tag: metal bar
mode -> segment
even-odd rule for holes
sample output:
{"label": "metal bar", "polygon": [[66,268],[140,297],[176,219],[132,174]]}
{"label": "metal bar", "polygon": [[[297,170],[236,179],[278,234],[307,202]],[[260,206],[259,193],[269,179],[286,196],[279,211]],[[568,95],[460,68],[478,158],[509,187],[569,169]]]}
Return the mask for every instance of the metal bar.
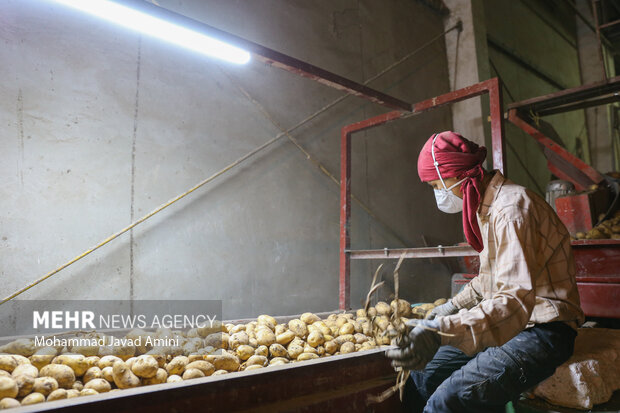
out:
{"label": "metal bar", "polygon": [[602,81],[577,87],[517,102],[507,105],[507,109],[518,109],[526,111],[530,110],[537,112],[541,110],[596,97],[620,91],[620,75],[609,79],[606,83]]}
{"label": "metal bar", "polygon": [[541,117],[561,113],[597,106],[618,102],[620,101],[620,94],[615,93],[612,95],[597,99],[593,99],[566,105],[560,106],[556,108],[551,108],[538,111],[536,114]]}
{"label": "metal bar", "polygon": [[260,61],[267,64],[305,77],[334,88],[390,108],[406,111],[411,111],[411,104],[382,92],[295,58],[240,37],[193,19],[142,0],[122,0],[122,3],[134,9],[140,10],[152,15],[181,25],[213,37],[241,48],[251,53]]}
{"label": "metal bar", "polygon": [[600,29],[602,29],[619,24],[620,24],[620,19],[613,21],[599,26]]}
{"label": "metal bar", "polygon": [[339,310],[347,310],[350,306],[350,257],[346,252],[350,247],[350,227],[351,205],[351,187],[350,183],[351,169],[351,134],[344,127],[341,132],[341,169],[340,192],[340,257],[339,280]]}
{"label": "metal bar", "polygon": [[508,113],[508,120],[531,136],[543,146],[545,154],[549,161],[550,167],[556,175],[561,174],[563,179],[568,179],[580,188],[586,188],[592,184],[597,184],[605,179],[600,173],[577,157],[569,152],[546,136],[519,116],[517,109],[511,109]]}
{"label": "metal bar", "polygon": [[398,259],[404,254],[406,258],[423,258],[446,257],[479,256],[478,252],[469,246],[440,246],[436,247],[414,248],[387,249],[355,250],[347,251],[351,259]]}
{"label": "metal bar", "polygon": [[503,109],[502,88],[500,78],[495,78],[488,81],[489,99],[491,123],[492,145],[493,168],[498,170],[507,176],[508,171],[505,162],[505,156],[506,150],[504,136]]}
{"label": "metal bar", "polygon": [[601,64],[602,70],[603,80],[607,81],[606,67],[601,39],[601,35],[600,30],[598,16],[598,8],[597,1],[591,0],[591,3],[597,39],[599,59]]}

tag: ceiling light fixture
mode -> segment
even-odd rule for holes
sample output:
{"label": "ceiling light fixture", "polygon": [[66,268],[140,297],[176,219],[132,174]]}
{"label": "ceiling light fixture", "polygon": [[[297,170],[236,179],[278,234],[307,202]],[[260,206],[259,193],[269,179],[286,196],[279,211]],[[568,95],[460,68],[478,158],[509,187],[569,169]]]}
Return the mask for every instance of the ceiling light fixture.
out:
{"label": "ceiling light fixture", "polygon": [[183,27],[131,8],[111,0],[53,0],[53,1],[96,16],[135,31],[155,37],[162,40],[208,56],[219,58],[232,63],[241,64],[247,63],[251,56],[249,52],[198,32]]}

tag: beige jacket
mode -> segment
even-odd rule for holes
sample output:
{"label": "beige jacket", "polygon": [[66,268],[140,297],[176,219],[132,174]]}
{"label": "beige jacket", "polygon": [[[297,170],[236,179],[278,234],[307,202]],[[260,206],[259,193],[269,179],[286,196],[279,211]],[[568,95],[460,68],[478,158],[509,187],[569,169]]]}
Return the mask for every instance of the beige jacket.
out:
{"label": "beige jacket", "polygon": [[575,329],[584,322],[584,315],[581,309],[575,276],[575,268],[568,231],[550,206],[539,196],[505,178],[499,171],[495,173],[483,195],[477,214],[483,240],[484,249],[480,254],[480,273],[459,293],[452,299],[455,306],[461,310],[455,315],[439,318],[441,332],[455,334],[453,338],[442,336],[442,345],[452,345],[471,355],[490,347],[504,344],[524,329],[538,323],[563,321]]}

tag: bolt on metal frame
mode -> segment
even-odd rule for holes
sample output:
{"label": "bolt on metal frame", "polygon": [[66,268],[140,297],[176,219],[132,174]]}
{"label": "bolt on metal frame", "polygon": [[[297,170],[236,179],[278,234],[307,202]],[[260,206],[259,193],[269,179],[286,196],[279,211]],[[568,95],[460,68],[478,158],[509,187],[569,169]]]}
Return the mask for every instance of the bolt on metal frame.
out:
{"label": "bolt on metal frame", "polygon": [[492,142],[492,152],[493,168],[505,172],[505,163],[504,156],[505,152],[501,82],[497,77],[464,88],[413,104],[411,112],[393,111],[342,127],[341,138],[340,242],[339,295],[339,310],[346,310],[350,308],[350,259],[368,259],[379,258],[398,259],[404,253],[407,258],[449,257],[477,255],[476,251],[469,247],[407,248],[395,250],[362,250],[354,251],[350,250],[351,181],[351,159],[352,135],[357,132],[377,127],[396,120],[411,117],[436,108],[489,93]]}

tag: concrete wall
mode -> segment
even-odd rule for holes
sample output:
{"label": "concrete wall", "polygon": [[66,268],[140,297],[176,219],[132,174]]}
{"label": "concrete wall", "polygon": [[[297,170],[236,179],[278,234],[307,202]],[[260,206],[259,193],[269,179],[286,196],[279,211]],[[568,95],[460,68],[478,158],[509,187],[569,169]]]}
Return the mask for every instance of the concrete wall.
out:
{"label": "concrete wall", "polygon": [[[327,87],[254,61],[242,67],[228,65],[137,34],[54,4],[38,0],[6,0],[0,3],[0,151],[3,155],[0,191],[0,293],[3,297],[48,272],[275,136],[280,131],[238,88],[243,87],[281,126],[290,127],[341,94]],[[255,157],[23,295],[32,299],[222,299],[226,318],[257,315],[261,313],[288,314],[337,308],[339,191],[286,137]],[[442,31],[441,18],[421,4],[409,0],[316,2],[273,0],[157,0],[166,7],[361,82]],[[353,152],[353,192],[412,247],[427,243],[447,245],[462,240],[460,217],[437,212],[431,190],[417,181],[416,154],[431,133],[452,128],[449,108],[357,135]],[[439,40],[371,85],[412,103],[449,91],[444,42]],[[295,132],[296,138],[328,169],[339,176],[339,139],[341,126],[388,110],[352,97]],[[413,301],[434,299],[449,293],[449,271],[443,263],[420,261],[406,265],[405,295]],[[352,231],[354,248],[402,246],[391,232],[354,206]],[[353,306],[360,304],[377,263],[353,263]]]}

